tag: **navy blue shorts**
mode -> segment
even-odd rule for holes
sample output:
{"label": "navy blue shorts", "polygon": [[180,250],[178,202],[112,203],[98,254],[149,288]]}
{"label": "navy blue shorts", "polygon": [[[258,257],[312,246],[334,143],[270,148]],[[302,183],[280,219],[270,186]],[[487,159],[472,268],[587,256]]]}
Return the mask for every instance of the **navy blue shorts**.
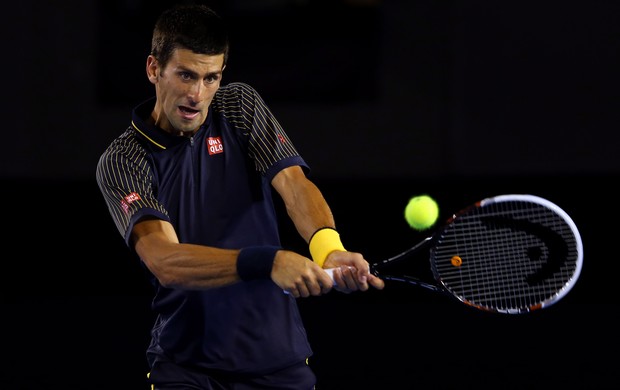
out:
{"label": "navy blue shorts", "polygon": [[305,361],[292,366],[269,374],[256,376],[246,375],[234,375],[213,371],[200,371],[179,366],[171,362],[164,361],[155,363],[149,375],[149,381],[152,390],[253,390],[260,389],[303,390],[314,390],[317,377]]}

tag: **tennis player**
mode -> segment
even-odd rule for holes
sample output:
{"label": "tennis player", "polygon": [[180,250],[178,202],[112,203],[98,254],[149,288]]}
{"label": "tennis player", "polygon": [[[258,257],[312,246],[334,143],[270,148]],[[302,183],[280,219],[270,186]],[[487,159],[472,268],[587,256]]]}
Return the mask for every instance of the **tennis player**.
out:
{"label": "tennis player", "polygon": [[[133,109],[131,124],[101,155],[96,172],[97,181],[113,221],[132,252],[140,259],[154,287],[152,308],[156,316],[146,357],[150,366],[148,376],[152,389],[313,389],[317,380],[307,361],[312,353],[295,299],[326,294],[333,289],[346,293],[384,287],[383,281],[369,273],[369,264],[360,253],[346,251],[336,230],[332,213],[318,188],[307,178],[308,166],[259,94],[251,86],[241,83],[220,84],[228,58],[229,44],[225,23],[213,10],[201,5],[181,5],[163,12],[154,27],[151,52],[145,61],[148,80],[154,85],[155,95]],[[273,190],[280,196],[298,232],[309,244],[310,257],[281,248],[278,220],[272,199]],[[325,332],[347,332],[344,324],[325,323]],[[335,268],[333,283],[325,268]]]}

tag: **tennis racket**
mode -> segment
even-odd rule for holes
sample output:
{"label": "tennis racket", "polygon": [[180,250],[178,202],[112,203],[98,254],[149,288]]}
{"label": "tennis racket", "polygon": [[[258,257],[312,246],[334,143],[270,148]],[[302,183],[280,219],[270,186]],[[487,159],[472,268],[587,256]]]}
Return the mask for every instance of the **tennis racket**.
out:
{"label": "tennis racket", "polygon": [[[550,306],[564,297],[576,283],[582,267],[583,257],[583,246],[578,229],[568,214],[550,201],[533,195],[509,194],[486,198],[454,214],[432,235],[402,253],[371,265],[370,269],[373,274],[385,280],[417,285],[434,291],[443,292],[474,308],[486,311],[511,314],[525,313]],[[403,273],[387,274],[394,264],[410,261],[421,254],[429,256],[433,282],[429,282]]]}

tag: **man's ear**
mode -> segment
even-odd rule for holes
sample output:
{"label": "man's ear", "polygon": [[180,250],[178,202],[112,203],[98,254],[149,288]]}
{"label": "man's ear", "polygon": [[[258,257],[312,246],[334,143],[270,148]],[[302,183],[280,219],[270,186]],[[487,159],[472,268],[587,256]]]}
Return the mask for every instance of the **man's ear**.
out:
{"label": "man's ear", "polygon": [[158,79],[158,74],[159,68],[157,60],[151,55],[150,54],[147,58],[146,63],[146,70],[147,76],[149,80],[152,84],[156,84]]}

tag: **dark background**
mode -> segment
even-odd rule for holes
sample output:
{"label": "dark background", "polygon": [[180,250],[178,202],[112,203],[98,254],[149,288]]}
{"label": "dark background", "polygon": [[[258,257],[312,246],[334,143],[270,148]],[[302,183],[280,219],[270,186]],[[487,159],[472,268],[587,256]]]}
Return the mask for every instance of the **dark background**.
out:
{"label": "dark background", "polygon": [[[572,216],[584,240],[584,266],[578,284],[561,302],[542,311],[516,317],[476,312],[449,299],[420,289],[390,285],[382,292],[307,298],[299,302],[315,352],[311,362],[319,377],[318,389],[614,388],[619,345],[615,277],[619,270],[615,248],[616,185],[620,170],[618,151],[620,3],[612,1],[298,1],[209,1],[234,27],[231,56],[223,81],[244,81],[256,87],[313,169],[311,175],[331,205],[346,248],[362,252],[371,262],[396,254],[425,237],[407,227],[401,213],[413,194],[429,193],[439,201],[441,218],[483,197],[506,193],[530,193],[550,199]],[[152,25],[158,13],[172,1],[64,1],[62,5],[24,0],[3,13],[1,27],[3,35],[4,147],[0,157],[0,183],[6,223],[0,287],[2,354],[0,361],[0,387],[8,389],[144,389],[145,351],[152,319],[149,311],[150,289],[136,261],[130,257],[105,208],[94,179],[96,160],[110,141],[127,127],[132,106],[153,94],[144,71]],[[284,217],[282,231],[284,245],[303,253],[307,248]]]}

